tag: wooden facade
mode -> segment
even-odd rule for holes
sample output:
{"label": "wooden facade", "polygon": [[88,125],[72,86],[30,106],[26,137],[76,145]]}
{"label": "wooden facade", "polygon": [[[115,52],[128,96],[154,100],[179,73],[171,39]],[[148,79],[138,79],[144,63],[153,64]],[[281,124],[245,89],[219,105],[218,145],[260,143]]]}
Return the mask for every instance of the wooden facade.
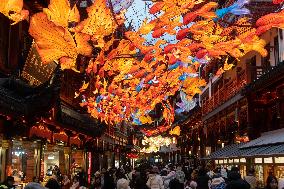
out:
{"label": "wooden facade", "polygon": [[283,68],[280,56],[284,49],[281,49],[279,44],[284,42],[282,36],[284,31],[273,29],[263,35],[262,38],[266,40],[267,44],[266,48],[269,53],[267,57],[260,57],[257,53],[253,52],[249,53],[238,62],[233,63],[237,65],[231,70],[227,72],[220,77],[209,80],[209,85],[203,91],[201,96],[202,118],[202,126],[206,137],[204,146],[210,147],[213,152],[225,145],[237,142],[242,142],[259,137],[262,132],[283,128],[283,99],[281,91],[284,83],[282,74]]}

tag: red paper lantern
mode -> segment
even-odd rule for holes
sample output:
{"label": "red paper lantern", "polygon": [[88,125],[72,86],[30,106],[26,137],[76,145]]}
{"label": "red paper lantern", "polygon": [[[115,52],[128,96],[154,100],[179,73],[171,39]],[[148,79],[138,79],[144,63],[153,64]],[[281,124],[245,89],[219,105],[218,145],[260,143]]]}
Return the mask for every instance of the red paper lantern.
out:
{"label": "red paper lantern", "polygon": [[70,137],[70,145],[75,145],[79,147],[80,145],[81,147],[81,141],[79,137],[77,136],[73,137]]}
{"label": "red paper lantern", "polygon": [[55,133],[53,137],[54,137],[54,140],[61,141],[65,143],[69,142],[68,141],[68,136],[67,135],[64,131],[60,131],[60,133]]}
{"label": "red paper lantern", "polygon": [[30,130],[29,135],[30,137],[35,136],[42,138],[44,138],[50,141],[52,140],[52,133],[48,128],[43,125],[39,125],[37,126],[33,126]]}

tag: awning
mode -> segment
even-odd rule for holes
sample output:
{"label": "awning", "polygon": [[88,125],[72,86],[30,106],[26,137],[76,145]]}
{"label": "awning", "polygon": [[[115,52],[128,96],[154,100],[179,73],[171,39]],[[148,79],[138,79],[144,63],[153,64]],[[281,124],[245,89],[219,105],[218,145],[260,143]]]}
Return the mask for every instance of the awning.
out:
{"label": "awning", "polygon": [[247,143],[234,144],[226,146],[223,148],[214,152],[210,155],[203,159],[221,159],[240,158],[253,157],[272,156],[276,156],[283,155],[284,157],[284,129],[280,129],[274,131],[263,133],[261,137],[258,138]]}
{"label": "awning", "polygon": [[235,157],[239,157],[239,155],[238,151],[240,151],[240,150],[239,146],[240,147],[245,144],[243,143],[239,144],[234,144],[226,146],[223,148],[214,152],[205,158],[203,159],[223,159]]}

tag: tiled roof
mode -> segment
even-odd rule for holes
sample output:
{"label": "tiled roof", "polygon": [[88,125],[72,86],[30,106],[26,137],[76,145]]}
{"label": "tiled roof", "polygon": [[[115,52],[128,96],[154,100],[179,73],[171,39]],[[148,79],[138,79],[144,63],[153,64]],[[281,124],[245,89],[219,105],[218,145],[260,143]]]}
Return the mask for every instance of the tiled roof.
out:
{"label": "tiled roof", "polygon": [[241,147],[242,148],[247,148],[260,146],[269,145],[284,143],[284,129],[278,129],[280,130],[276,130],[269,132],[263,133],[262,136],[256,139],[249,142]]}
{"label": "tiled roof", "polygon": [[247,143],[235,144],[229,145],[213,153],[205,158],[206,159],[217,159],[232,158],[236,158],[236,157],[240,158],[244,157],[263,156],[284,155],[284,129],[280,129],[278,130],[277,130],[265,133],[260,137]]}
{"label": "tiled roof", "polygon": [[258,156],[269,156],[280,155],[284,155],[284,144],[275,145],[263,146],[256,147],[250,148],[240,148],[240,147],[245,144],[235,144],[224,147],[224,148],[213,153],[205,158],[203,159],[216,159],[235,158],[255,157]]}
{"label": "tiled roof", "polygon": [[226,146],[223,148],[214,152],[205,158],[206,159],[210,159],[227,158],[232,157],[236,156],[235,157],[239,155],[237,151],[239,151],[239,147],[243,145],[243,143],[241,144],[234,144]]}

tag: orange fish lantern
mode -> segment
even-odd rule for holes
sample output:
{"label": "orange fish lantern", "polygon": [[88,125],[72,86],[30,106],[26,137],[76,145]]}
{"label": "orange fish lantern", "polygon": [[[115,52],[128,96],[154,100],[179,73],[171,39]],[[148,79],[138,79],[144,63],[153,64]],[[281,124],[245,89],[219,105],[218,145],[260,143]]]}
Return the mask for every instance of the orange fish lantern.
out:
{"label": "orange fish lantern", "polygon": [[258,26],[256,33],[259,35],[274,27],[282,29],[284,28],[284,10],[280,11],[282,12],[275,13],[271,13],[262,17],[257,20],[256,25],[257,26]]}
{"label": "orange fish lantern", "polygon": [[30,13],[26,10],[23,10],[23,0],[1,0],[0,7],[0,13],[4,14],[6,16],[14,22],[12,25],[16,24],[21,21],[27,18],[29,14]]}
{"label": "orange fish lantern", "polygon": [[210,10],[216,8],[218,5],[219,4],[215,2],[211,2],[206,4],[205,5],[196,11],[194,12],[190,12],[186,14],[183,18],[183,24],[186,25],[194,21],[197,17],[197,16],[201,16],[201,17],[210,19],[215,18],[217,17],[215,13],[216,12],[210,12]]}
{"label": "orange fish lantern", "polygon": [[[163,111],[160,119],[163,120],[163,125],[148,130],[144,129],[145,135],[153,135],[168,131],[175,120],[175,105],[168,101],[179,92],[183,92],[189,100],[196,94],[201,93],[201,87],[205,86],[206,82],[198,77],[198,71],[200,64],[208,62],[213,59],[229,56],[239,58],[248,52],[253,50],[259,52],[262,56],[266,56],[265,41],[257,36],[273,27],[284,28],[283,11],[269,14],[259,19],[256,24],[258,28],[254,29],[247,18],[241,18],[226,28],[222,22],[223,16],[216,18],[218,3],[214,2],[205,3],[201,0],[171,0],[155,1],[150,10],[150,14],[156,14],[153,20],[145,20],[137,31],[124,31],[123,23],[125,20],[124,11],[133,1],[120,5],[121,1],[116,1],[113,7],[105,0],[96,0],[87,10],[87,16],[86,20],[80,20],[80,15],[76,6],[71,7],[68,0],[51,0],[49,6],[43,9],[43,13],[34,14],[31,18],[29,31],[34,39],[43,62],[47,63],[58,59],[62,69],[72,69],[77,72],[77,58],[81,56],[90,58],[89,64],[83,65],[88,76],[88,82],[82,81],[82,87],[76,90],[75,97],[83,101],[79,104],[86,107],[90,115],[111,125],[124,121],[128,123],[137,125],[150,124],[154,122],[149,112],[153,112],[158,103],[163,105]],[[0,5],[0,12],[17,22],[25,18],[27,12],[22,10],[23,4],[21,0],[5,0]],[[226,62],[216,74],[220,75],[226,71],[232,69],[233,65]],[[175,36],[177,40],[173,43],[163,37],[166,33]],[[181,129],[177,126],[169,133],[179,135]],[[158,38],[153,42],[149,43],[146,34],[151,34],[153,38]],[[273,2],[279,4],[284,1],[274,0]],[[247,29],[242,29],[245,24]]]}
{"label": "orange fish lantern", "polygon": [[169,131],[170,136],[171,135],[175,135],[180,136],[180,127],[178,126],[177,125],[174,129]]}

